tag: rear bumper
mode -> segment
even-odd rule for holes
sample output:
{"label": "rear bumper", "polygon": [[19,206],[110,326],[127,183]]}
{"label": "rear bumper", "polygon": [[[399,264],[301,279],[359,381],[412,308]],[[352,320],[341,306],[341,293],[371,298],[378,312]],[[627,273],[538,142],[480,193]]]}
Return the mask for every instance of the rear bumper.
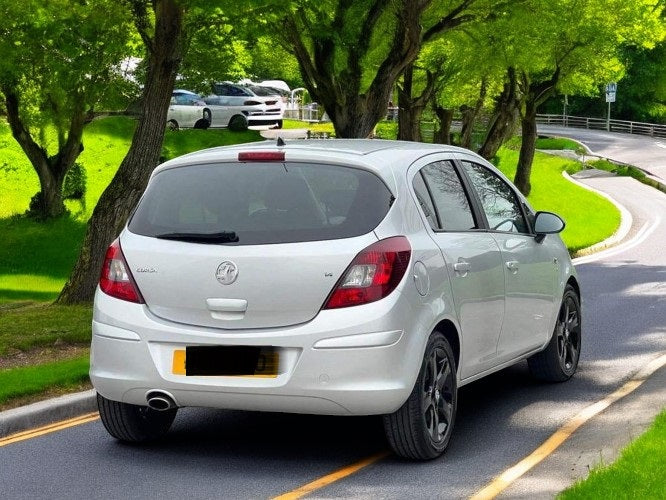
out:
{"label": "rear bumper", "polygon": [[[426,334],[404,326],[420,324],[413,319],[413,309],[395,293],[380,302],[348,309],[322,311],[308,323],[285,328],[237,331],[192,327],[162,320],[152,315],[146,306],[129,303],[112,298],[98,290],[96,295],[91,356],[91,379],[97,391],[108,399],[145,405],[147,392],[158,389],[170,393],[178,405],[250,410],[327,414],[361,415],[390,413],[398,409],[411,393],[422,358]],[[173,373],[173,352],[189,345],[237,345],[274,346],[280,354],[279,374],[274,378],[178,375]]]}

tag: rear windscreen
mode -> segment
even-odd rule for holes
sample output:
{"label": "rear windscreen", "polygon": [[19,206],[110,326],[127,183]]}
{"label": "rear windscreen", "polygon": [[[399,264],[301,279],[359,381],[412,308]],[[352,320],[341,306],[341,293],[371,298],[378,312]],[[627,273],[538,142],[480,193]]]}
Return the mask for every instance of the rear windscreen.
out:
{"label": "rear windscreen", "polygon": [[319,164],[274,162],[270,163],[229,163],[189,166],[164,170],[153,178],[128,225],[130,231],[144,236],[234,234],[226,244],[247,245],[312,241],[353,237],[371,232],[385,216],[394,200],[387,186],[375,175],[362,169]]}

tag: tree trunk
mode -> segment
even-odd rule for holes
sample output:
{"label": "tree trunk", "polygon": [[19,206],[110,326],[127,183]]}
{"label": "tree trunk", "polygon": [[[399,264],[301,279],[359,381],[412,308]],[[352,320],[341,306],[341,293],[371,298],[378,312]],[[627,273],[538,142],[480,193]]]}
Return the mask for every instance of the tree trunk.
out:
{"label": "tree trunk", "polygon": [[102,195],[89,221],[81,252],[68,281],[57,300],[61,304],[79,303],[92,300],[107,247],[122,229],[144,190],[151,173],[158,164],[164,135],[169,102],[182,56],[183,32],[183,10],[178,0],[158,0],[153,3],[155,12],[155,33],[152,39],[148,38],[143,28],[142,36],[149,52],[148,70],[138,125],[129,150],[113,179]]}
{"label": "tree trunk", "polygon": [[514,68],[508,68],[507,73],[508,80],[505,84],[502,92],[496,101],[494,115],[487,133],[484,142],[477,153],[488,160],[492,159],[506,139],[510,137],[514,128],[521,102],[521,96],[519,92],[516,75]]}
{"label": "tree trunk", "polygon": [[531,99],[527,99],[525,113],[521,120],[522,139],[519,157],[514,183],[519,190],[526,196],[530,195],[531,185],[530,181],[532,165],[534,157],[537,134],[536,114],[537,108],[535,102]]}
{"label": "tree trunk", "polygon": [[433,143],[440,144],[451,144],[451,129],[453,117],[453,110],[434,105],[433,110],[437,119],[439,126],[434,130]]}
{"label": "tree trunk", "polygon": [[414,72],[415,68],[413,63],[408,64],[403,72],[403,77],[402,86],[398,85],[398,104],[399,108],[398,123],[398,132],[397,136],[398,140],[415,141],[422,141],[420,124],[422,115],[434,92],[435,82],[435,75],[426,69],[426,83],[425,87],[420,95],[414,97],[413,82]]}
{"label": "tree trunk", "polygon": [[62,189],[66,172],[53,167],[49,160],[47,159],[39,164],[38,175],[40,183],[40,191],[36,203],[32,202],[29,213],[33,216],[40,220],[58,217],[65,213],[65,209]]}
{"label": "tree trunk", "polygon": [[375,101],[379,99],[375,96],[367,95],[353,101],[347,106],[338,102],[334,102],[330,99],[324,99],[320,100],[333,123],[336,137],[341,138],[367,138],[371,136],[376,125],[380,119],[379,117],[385,116],[388,104],[388,93],[386,99],[380,98],[382,101],[386,101],[383,106],[384,110],[379,112],[373,111],[382,106]]}
{"label": "tree trunk", "polygon": [[[398,21],[390,39],[391,45],[386,57],[379,65],[373,79],[365,91],[361,91],[364,75],[362,62],[371,49],[371,42],[378,29],[383,31],[384,27],[381,23],[389,0],[376,0],[371,2],[366,13],[358,21],[362,28],[356,32],[344,32],[348,38],[340,42],[341,31],[353,2],[338,2],[332,14],[333,22],[329,25],[311,24],[302,8],[285,17],[279,30],[286,48],[292,52],[297,60],[305,85],[309,92],[325,109],[334,125],[337,137],[346,138],[364,138],[370,135],[378,121],[385,117],[393,85],[406,66],[417,58],[421,43],[421,15],[430,2],[401,1],[396,3]],[[457,9],[439,31],[454,27],[464,20]],[[344,54],[348,63],[342,71],[336,62],[337,54]]]}
{"label": "tree trunk", "polygon": [[419,106],[418,99],[412,97],[413,89],[413,74],[414,68],[413,64],[410,64],[404,69],[402,86],[398,86],[398,108],[399,106],[397,139],[407,141],[422,141],[420,127],[420,118],[422,111]]}
{"label": "tree trunk", "polygon": [[535,153],[535,147],[537,136],[537,129],[536,118],[538,107],[554,94],[560,75],[560,67],[557,66],[551,77],[547,80],[536,83],[531,82],[529,76],[524,70],[521,74],[521,84],[525,100],[525,111],[521,119],[522,138],[520,152],[514,183],[519,190],[527,197],[532,189],[530,181],[532,165]]}
{"label": "tree trunk", "polygon": [[472,143],[472,135],[476,118],[482,107],[487,93],[487,79],[484,77],[481,82],[479,96],[473,108],[465,106],[465,110],[461,109],[462,113],[461,147],[471,149]]}
{"label": "tree trunk", "polygon": [[8,121],[14,138],[23,150],[37,174],[39,179],[40,189],[36,202],[31,203],[31,214],[42,220],[61,216],[65,211],[62,189],[65,176],[76,160],[83,149],[81,142],[86,113],[84,108],[83,99],[79,100],[69,120],[70,124],[66,139],[62,127],[58,127],[59,143],[59,149],[56,155],[49,157],[45,148],[41,146],[36,142],[20,117],[20,104],[18,93],[10,85],[6,85],[1,89],[4,95]]}

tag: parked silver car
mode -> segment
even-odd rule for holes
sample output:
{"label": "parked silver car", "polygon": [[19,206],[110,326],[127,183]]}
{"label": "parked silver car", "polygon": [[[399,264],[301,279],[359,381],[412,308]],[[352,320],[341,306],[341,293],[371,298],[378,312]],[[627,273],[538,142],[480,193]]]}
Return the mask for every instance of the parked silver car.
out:
{"label": "parked silver car", "polygon": [[97,391],[101,419],[111,435],[123,441],[142,441],[166,434],[179,406],[344,415],[382,414],[388,441],[398,455],[412,459],[433,459],[447,448],[454,425],[459,387],[527,358],[535,376],[548,381],[566,381],[576,372],[581,344],[580,292],[575,270],[558,234],[565,225],[554,213],[534,212],[525,199],[499,171],[477,155],[456,147],[378,140],[283,141],[209,149],[180,157],[158,167],[128,224],[108,250],[95,299],[90,377]]}

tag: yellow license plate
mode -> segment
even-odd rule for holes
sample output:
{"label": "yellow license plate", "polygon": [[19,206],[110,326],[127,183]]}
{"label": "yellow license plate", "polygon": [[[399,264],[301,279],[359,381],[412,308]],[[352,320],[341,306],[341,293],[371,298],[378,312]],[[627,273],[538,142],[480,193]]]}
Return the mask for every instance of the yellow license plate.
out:
{"label": "yellow license plate", "polygon": [[202,373],[201,361],[199,352],[193,361],[197,361],[198,365],[195,370],[192,366],[188,374],[187,363],[187,349],[178,349],[174,351],[172,363],[172,373],[178,375],[226,376],[243,377],[276,378],[278,374],[279,360],[279,353],[274,348],[261,348],[258,355],[256,363],[251,370],[244,369],[237,373],[233,366],[228,366],[233,363],[225,363],[225,356],[234,356],[239,353],[232,350],[237,346],[231,346],[227,348],[219,346],[212,346],[208,348],[197,347],[196,349],[209,351],[209,355],[205,357],[207,365],[211,365],[210,360],[212,354],[213,359],[216,353],[221,354],[219,365],[215,362],[212,366],[206,366]]}

